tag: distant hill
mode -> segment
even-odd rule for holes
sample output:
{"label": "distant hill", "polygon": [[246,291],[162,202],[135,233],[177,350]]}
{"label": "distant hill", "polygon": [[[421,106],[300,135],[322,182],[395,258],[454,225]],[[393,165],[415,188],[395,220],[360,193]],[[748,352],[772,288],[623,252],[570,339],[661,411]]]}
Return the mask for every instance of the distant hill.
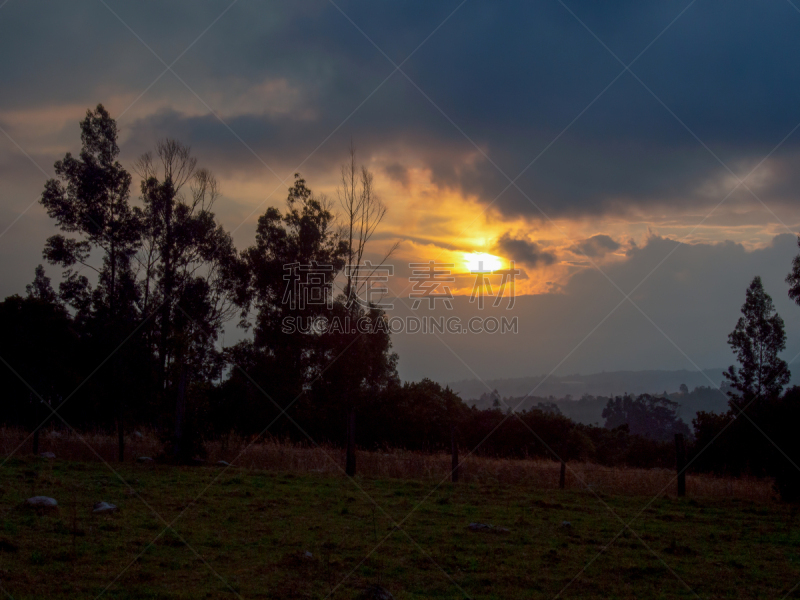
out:
{"label": "distant hill", "polygon": [[[720,413],[728,411],[727,396],[711,384],[709,380],[723,384],[722,369],[708,369],[704,373],[684,370],[674,371],[622,371],[583,375],[536,377],[486,381],[487,386],[476,380],[466,380],[449,384],[470,406],[474,405],[482,409],[491,408],[496,396],[500,399],[501,408],[512,407],[520,411],[539,406],[549,405],[576,422],[603,426],[602,412],[610,398],[628,393],[635,395],[646,393],[661,395],[667,394],[671,400],[680,403],[679,415],[689,426],[699,410]],[[684,383],[690,392],[685,395],[680,392],[680,387]],[[497,390],[496,395],[488,389]]]}
{"label": "distant hill", "polygon": [[690,390],[700,386],[722,385],[724,368],[717,368],[700,371],[676,370],[622,371],[604,372],[587,375],[544,376],[546,375],[508,379],[494,379],[483,382],[473,379],[449,383],[450,388],[457,392],[470,405],[484,394],[496,389],[502,397],[522,397],[529,396],[563,398],[570,396],[574,399],[580,399],[583,395],[602,396],[614,396],[626,393],[634,394],[649,393],[677,393],[681,384],[685,384]]}

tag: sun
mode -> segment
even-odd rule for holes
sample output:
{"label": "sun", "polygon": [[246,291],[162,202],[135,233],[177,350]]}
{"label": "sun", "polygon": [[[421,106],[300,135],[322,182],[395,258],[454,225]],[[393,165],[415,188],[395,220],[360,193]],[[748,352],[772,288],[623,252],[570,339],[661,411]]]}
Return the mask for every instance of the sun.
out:
{"label": "sun", "polygon": [[465,264],[470,272],[488,272],[498,270],[502,268],[502,259],[496,256],[486,253],[480,252],[464,253]]}

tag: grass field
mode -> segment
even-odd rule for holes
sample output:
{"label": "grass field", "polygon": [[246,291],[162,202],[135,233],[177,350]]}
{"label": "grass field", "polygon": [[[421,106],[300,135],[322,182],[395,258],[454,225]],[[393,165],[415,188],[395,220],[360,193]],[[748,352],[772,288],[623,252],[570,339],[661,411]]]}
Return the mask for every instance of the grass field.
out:
{"label": "grass field", "polygon": [[[769,500],[749,500],[724,495],[681,499],[591,491],[544,489],[530,482],[504,483],[488,477],[453,484],[434,478],[411,480],[357,476],[354,480],[329,472],[305,473],[232,467],[184,467],[113,463],[118,475],[102,463],[11,457],[0,470],[0,592],[16,600],[35,598],[357,598],[370,584],[380,584],[397,598],[749,598],[799,596],[800,568],[800,525],[795,508]],[[59,501],[58,510],[41,512],[22,506],[31,495],[48,495]],[[473,521],[508,528],[508,533],[472,532],[466,527]],[[92,515],[94,502],[114,502],[120,509],[111,515]]]}
{"label": "grass field", "polygon": [[[254,443],[250,440],[232,437],[225,442],[212,440],[206,444],[209,464],[224,460],[248,469],[294,472],[298,474],[320,474],[341,475],[344,464],[343,449],[335,447],[312,447],[269,440]],[[675,491],[674,471],[665,469],[610,468],[588,462],[570,462],[566,476],[566,489],[584,490],[588,487],[609,494],[653,496]],[[538,459],[517,460],[501,459],[472,455],[462,450],[461,481],[478,484],[491,483],[526,486],[543,489],[558,488],[560,464],[552,460]],[[358,473],[369,478],[411,479],[436,483],[447,477],[451,467],[451,456],[447,454],[430,454],[398,450],[381,452],[358,452]],[[53,429],[42,433],[39,452],[52,452],[61,459],[83,462],[105,461],[117,464],[117,436],[100,433],[78,435]],[[693,498],[737,498],[768,503],[774,495],[771,481],[766,479],[715,477],[705,475],[687,474],[687,490]],[[141,455],[156,457],[164,447],[153,430],[145,429],[139,436],[128,434],[126,442],[126,461],[134,461]],[[18,455],[32,450],[28,432],[11,428],[0,428],[0,456]]]}

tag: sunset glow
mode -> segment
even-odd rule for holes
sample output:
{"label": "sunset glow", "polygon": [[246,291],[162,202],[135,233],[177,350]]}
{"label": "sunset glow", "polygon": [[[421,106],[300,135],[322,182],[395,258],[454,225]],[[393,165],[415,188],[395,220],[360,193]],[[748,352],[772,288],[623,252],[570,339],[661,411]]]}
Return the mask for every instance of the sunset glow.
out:
{"label": "sunset glow", "polygon": [[472,253],[465,253],[464,257],[466,266],[470,272],[491,271],[495,271],[500,269],[503,267],[503,263],[502,259],[491,254],[480,252],[474,252]]}

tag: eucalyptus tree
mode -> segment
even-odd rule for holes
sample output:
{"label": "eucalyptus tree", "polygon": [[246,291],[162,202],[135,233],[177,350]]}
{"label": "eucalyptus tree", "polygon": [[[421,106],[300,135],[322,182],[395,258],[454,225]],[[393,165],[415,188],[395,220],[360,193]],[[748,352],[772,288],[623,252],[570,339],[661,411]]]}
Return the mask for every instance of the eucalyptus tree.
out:
{"label": "eucalyptus tree", "polygon": [[[138,318],[136,306],[137,300],[130,263],[141,242],[141,216],[129,203],[131,177],[118,160],[119,153],[117,124],[100,103],[94,111],[89,110],[80,125],[82,148],[77,158],[70,153],[54,164],[56,177],[47,181],[40,201],[61,232],[47,239],[43,254],[48,261],[63,268],[60,296],[77,311],[78,322],[90,330],[98,345],[99,355],[105,359]],[[107,395],[116,397],[118,408],[119,459],[123,461],[124,447],[123,422],[124,392],[112,394],[110,388]],[[117,361],[113,359],[106,373],[109,388],[114,385]],[[94,290],[86,276],[80,273],[85,269],[96,272],[97,282]],[[101,264],[97,266],[93,258],[97,252],[102,253]]]}
{"label": "eucalyptus tree", "polygon": [[335,218],[327,197],[314,195],[300,175],[296,173],[293,185],[289,188],[285,212],[271,206],[258,220],[255,244],[244,251],[249,294],[243,312],[255,311],[254,333],[252,350],[260,355],[262,367],[280,375],[280,379],[270,377],[270,395],[286,403],[295,399],[312,379],[319,367],[316,361],[321,332],[313,326],[329,317],[334,293],[334,280],[341,272],[345,263],[346,246],[335,226]]}
{"label": "eucalyptus tree", "polygon": [[[258,368],[246,374],[234,374],[240,381],[238,389],[246,389],[245,380],[252,377],[251,385],[265,402],[275,401],[282,409],[297,401],[296,413],[318,425],[316,434],[327,439],[340,437],[342,418],[349,413],[352,433],[352,412],[371,393],[375,394],[396,379],[396,355],[392,354],[389,333],[381,309],[363,300],[365,282],[372,272],[364,272],[362,263],[368,243],[387,211],[374,192],[372,175],[365,169],[358,170],[351,150],[350,162],[343,167],[339,199],[343,214],[337,219],[335,205],[322,195],[315,195],[298,173],[288,194],[285,212],[271,207],[259,218],[255,244],[244,252],[249,280],[249,298],[243,312],[255,311],[254,343],[238,348],[239,361],[245,355],[257,355],[246,362]],[[336,284],[343,280],[343,293],[336,294]],[[358,322],[376,325],[357,330]]]}
{"label": "eucalyptus tree", "polygon": [[242,266],[230,236],[217,221],[212,209],[219,196],[218,183],[209,170],[198,167],[189,147],[175,140],[165,139],[157,143],[155,154],[146,153],[136,162],[136,171],[141,177],[142,219],[142,249],[138,260],[139,290],[144,313],[154,314],[151,343],[157,358],[157,381],[162,396],[175,400],[175,422],[174,453],[186,459],[193,450],[191,445],[184,444],[187,394],[192,381],[209,380],[218,374],[221,367],[221,356],[213,347],[225,322],[237,314],[236,303]]}
{"label": "eucalyptus tree", "polygon": [[752,402],[757,401],[773,400],[779,397],[783,388],[790,381],[790,373],[787,363],[779,357],[779,353],[786,348],[786,339],[783,319],[777,314],[771,298],[765,291],[760,277],[756,276],[746,292],[746,299],[741,311],[743,315],[739,319],[735,328],[728,338],[728,343],[736,355],[740,368],[732,366],[723,374],[730,382],[733,390],[728,392],[732,408],[741,410]]}

